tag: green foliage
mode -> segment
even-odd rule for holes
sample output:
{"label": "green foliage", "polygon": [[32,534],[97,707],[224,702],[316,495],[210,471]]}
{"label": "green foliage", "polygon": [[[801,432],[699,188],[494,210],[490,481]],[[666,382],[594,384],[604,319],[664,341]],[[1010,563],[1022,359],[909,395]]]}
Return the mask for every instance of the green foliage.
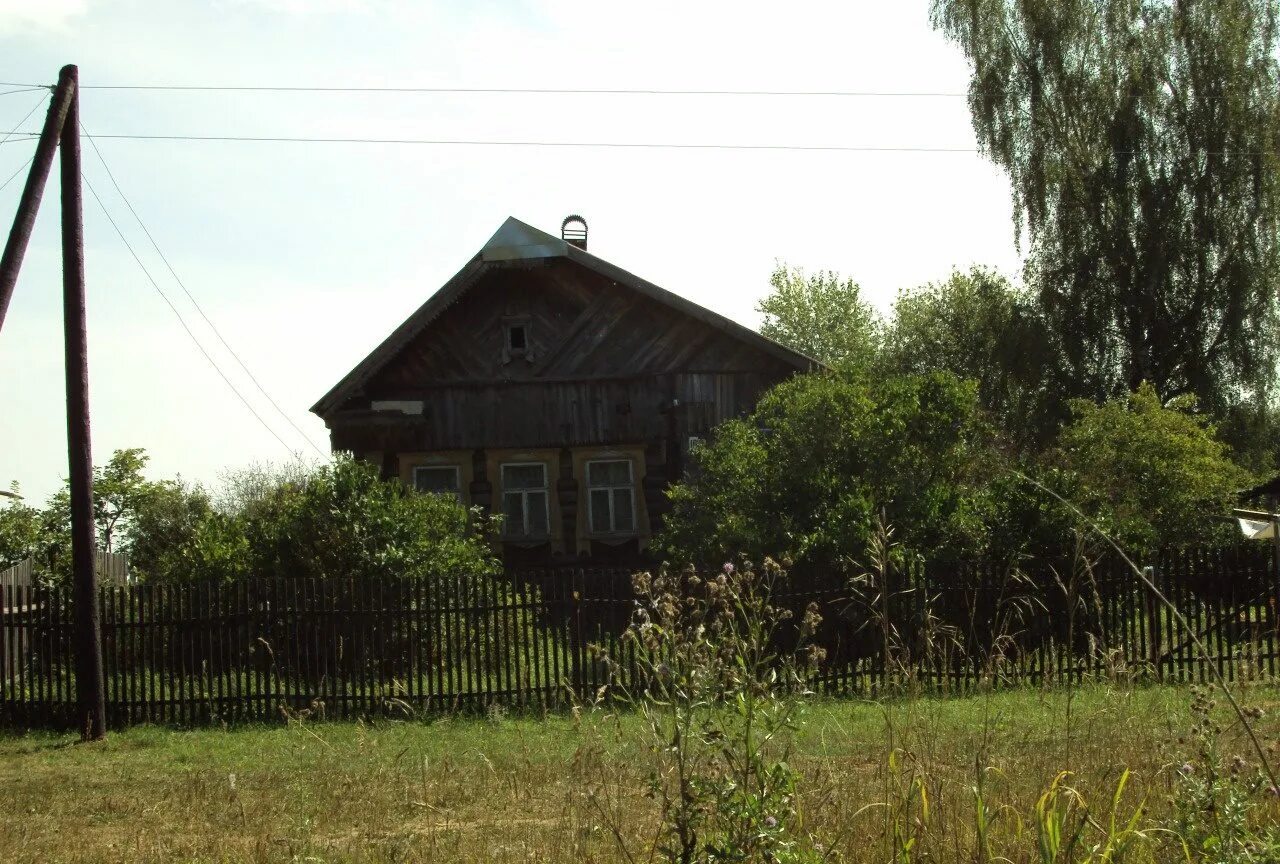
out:
{"label": "green foliage", "polygon": [[130,448],[115,451],[106,466],[96,466],[94,470],[93,490],[94,494],[94,513],[99,547],[108,552],[116,551],[115,542],[121,533],[127,533],[138,513],[156,489],[156,485],[146,480],[142,473],[150,459],[142,448]]}
{"label": "green foliage", "polygon": [[1066,411],[1057,379],[1059,368],[1057,346],[1033,296],[1016,288],[997,272],[975,266],[967,272],[954,271],[948,278],[899,295],[885,337],[884,361],[888,370],[897,374],[921,374],[943,370],[976,382],[979,403],[1009,440],[1025,449],[1043,444],[1053,436]]}
{"label": "green foliage", "polygon": [[1273,476],[1280,468],[1280,406],[1256,397],[1231,406],[1221,415],[1217,427],[1219,437],[1230,446],[1235,461],[1256,476],[1263,477]]}
{"label": "green foliage", "polygon": [[[821,658],[821,650],[805,644],[820,622],[816,605],[810,605],[784,653],[776,648],[782,623],[792,617],[790,611],[772,603],[787,574],[768,558],[762,566],[724,564],[716,575],[701,579],[694,571],[637,574],[633,580],[638,603],[625,639],[632,644],[647,683],[644,693],[630,695],[644,722],[654,758],[649,774],[649,795],[658,803],[660,824],[652,848],[640,857],[682,864],[818,862],[822,859],[803,830],[797,797],[798,772],[789,764],[792,736],[797,730],[807,679]],[[627,860],[638,860],[624,847]]]}
{"label": "green foliage", "polygon": [[721,424],[713,440],[697,451],[697,469],[669,492],[673,508],[658,543],[671,558],[711,566],[740,552],[758,559],[767,554],[790,557],[799,569],[856,567],[880,513],[900,530],[901,545],[909,552],[961,554],[981,547],[986,500],[981,481],[989,454],[973,385],[946,373],[868,380],[823,373],[796,377],[765,394],[753,415]]}
{"label": "green foliage", "polygon": [[[1186,760],[1177,768],[1174,797],[1175,811],[1176,853],[1182,853],[1195,864],[1245,864],[1280,860],[1280,827],[1265,815],[1276,792],[1259,766],[1238,755],[1227,758],[1222,745],[1223,728],[1213,715],[1215,704],[1207,688],[1192,687],[1192,733],[1182,741],[1189,746]],[[1249,712],[1255,719],[1261,716],[1261,711],[1256,709]]]}
{"label": "green foliage", "polygon": [[758,303],[757,309],[763,316],[761,334],[833,367],[867,369],[875,362],[880,342],[880,322],[874,307],[863,300],[858,284],[831,271],[807,275],[803,270],[778,264],[770,279],[772,292]]}
{"label": "green foliage", "polygon": [[1232,533],[1212,516],[1228,515],[1239,490],[1249,485],[1251,477],[1231,461],[1227,446],[1215,438],[1213,425],[1193,412],[1194,402],[1186,397],[1164,407],[1152,386],[1144,384],[1136,393],[1098,405],[1084,400],[1073,402],[1074,421],[1064,428],[1055,448],[1046,458],[1047,481],[1094,518],[1126,548],[1146,553],[1162,546],[1185,546],[1222,541]]}
{"label": "green foliage", "polygon": [[1036,287],[1053,332],[1070,335],[1063,342],[1074,395],[1098,399],[1130,392],[1147,380],[1164,400],[1190,392],[1216,413],[1246,394],[1265,394],[1275,367],[1276,284],[1280,275],[1280,176],[1275,169],[1280,140],[1280,65],[1275,54],[1277,5],[1275,0],[933,0],[933,23],[961,48],[973,67],[968,100],[981,149],[1011,177],[1017,235],[1029,237],[1028,283]]}
{"label": "green foliage", "polygon": [[376,466],[343,455],[306,473],[290,469],[277,477],[260,469],[253,472],[251,482],[228,484],[233,488],[221,507],[215,508],[203,491],[170,485],[141,523],[153,534],[137,542],[147,553],[140,565],[152,578],[175,580],[248,576],[334,578],[469,576],[495,572],[497,565],[487,541],[493,526],[448,497],[413,493],[396,480],[382,481]]}
{"label": "green foliage", "polygon": [[155,482],[132,522],[125,547],[133,576],[142,581],[176,581],[221,579],[244,575],[247,544],[234,519],[216,510],[206,489],[176,480]]}
{"label": "green foliage", "polygon": [[[69,488],[65,485],[50,497],[43,510],[20,504],[8,507],[0,517],[0,538],[8,536],[25,538],[18,542],[1,539],[0,557],[14,561],[32,557],[36,577],[43,582],[60,582],[70,578],[71,546],[71,514]],[[98,547],[109,552],[128,548],[134,523],[163,485],[146,480],[143,473],[149,458],[141,447],[114,451],[107,465],[95,466],[93,516]]]}
{"label": "green foliage", "polygon": [[1140,824],[1144,816],[1144,803],[1122,812],[1124,794],[1131,775],[1127,769],[1122,772],[1111,797],[1109,813],[1101,819],[1091,812],[1089,804],[1083,795],[1069,784],[1071,771],[1062,771],[1035,803],[1034,819],[1039,864],[1118,864],[1125,861],[1150,859],[1144,854],[1157,830],[1142,828]]}
{"label": "green foliage", "polygon": [[[12,565],[29,557],[40,558],[46,554],[43,544],[44,536],[42,514],[40,510],[25,503],[18,497],[6,498],[0,508],[0,569]],[[19,487],[15,483],[9,488],[13,495],[19,495]]]}
{"label": "green foliage", "polygon": [[[376,467],[343,455],[312,469],[298,464],[275,470],[260,467],[230,476],[218,500],[206,489],[177,480],[148,481],[142,474],[148,458],[141,449],[117,450],[107,465],[95,469],[95,518],[100,546],[128,553],[133,577],[146,581],[226,580],[248,576],[336,578],[474,576],[496,572],[497,564],[489,541],[496,525],[449,498],[413,493],[396,480],[382,481]],[[43,511],[12,501],[0,511],[0,557],[10,561],[33,557],[40,580],[58,582],[70,577],[69,498],[64,488],[53,496]]]}

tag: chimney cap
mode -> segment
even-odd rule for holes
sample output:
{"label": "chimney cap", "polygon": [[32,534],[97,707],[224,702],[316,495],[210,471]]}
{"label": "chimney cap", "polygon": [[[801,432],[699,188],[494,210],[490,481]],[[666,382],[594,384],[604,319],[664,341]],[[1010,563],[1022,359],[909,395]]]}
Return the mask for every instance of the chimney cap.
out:
{"label": "chimney cap", "polygon": [[584,218],[576,214],[571,214],[563,220],[561,227],[561,236],[564,241],[584,250],[587,249],[588,226]]}

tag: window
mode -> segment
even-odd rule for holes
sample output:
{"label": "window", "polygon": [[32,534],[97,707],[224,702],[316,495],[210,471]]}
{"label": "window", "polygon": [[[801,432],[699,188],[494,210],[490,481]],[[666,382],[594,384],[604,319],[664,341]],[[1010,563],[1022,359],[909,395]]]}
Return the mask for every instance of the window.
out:
{"label": "window", "polygon": [[590,532],[594,534],[618,534],[635,532],[634,486],[631,460],[601,460],[587,462],[587,477]]}
{"label": "window", "polygon": [[506,536],[514,538],[537,538],[549,536],[548,498],[546,465],[542,463],[509,463],[501,465],[502,499],[504,519],[503,529]]}
{"label": "window", "polygon": [[413,473],[414,488],[420,492],[451,496],[461,503],[462,499],[459,466],[427,466],[414,468]]}
{"label": "window", "polygon": [[507,349],[512,355],[526,353],[528,346],[528,337],[527,324],[523,323],[512,323],[507,325],[506,331],[507,343]]}

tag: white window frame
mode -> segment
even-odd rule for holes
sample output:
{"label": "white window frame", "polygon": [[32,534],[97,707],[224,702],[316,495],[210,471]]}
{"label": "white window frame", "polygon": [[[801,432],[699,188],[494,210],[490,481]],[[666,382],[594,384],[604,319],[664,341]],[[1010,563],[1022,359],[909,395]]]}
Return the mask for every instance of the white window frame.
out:
{"label": "white window frame", "polygon": [[[459,503],[463,503],[462,476],[461,466],[450,464],[425,464],[413,466],[412,475],[413,489],[421,494],[436,494],[441,495],[448,494],[453,496]],[[418,488],[417,476],[419,471],[428,470],[441,470],[448,469],[454,472],[456,489],[449,492],[422,490]]]}
{"label": "white window frame", "polygon": [[[503,536],[515,540],[537,540],[551,537],[552,516],[549,483],[549,467],[547,462],[541,461],[521,461],[499,463],[500,497],[500,511],[505,517],[506,509],[505,501],[508,494],[521,494],[523,533],[512,533],[508,524],[504,520],[503,529]],[[540,488],[534,487],[515,489],[508,489],[505,483],[505,470],[508,468],[539,467],[542,469],[543,484]],[[536,534],[530,532],[528,498],[529,493],[540,493],[544,496],[546,511],[546,533]]]}
{"label": "white window frame", "polygon": [[[635,482],[635,460],[628,457],[603,457],[587,460],[585,464],[585,480],[587,491],[588,515],[588,533],[594,536],[630,536],[638,533],[638,515],[636,509]],[[628,482],[624,484],[591,485],[591,466],[594,464],[624,462],[628,467]],[[623,490],[627,491],[630,498],[632,522],[630,527],[623,529],[617,529],[614,508],[614,493]],[[595,531],[594,497],[592,493],[599,490],[608,490],[609,512],[608,517],[609,531]]]}

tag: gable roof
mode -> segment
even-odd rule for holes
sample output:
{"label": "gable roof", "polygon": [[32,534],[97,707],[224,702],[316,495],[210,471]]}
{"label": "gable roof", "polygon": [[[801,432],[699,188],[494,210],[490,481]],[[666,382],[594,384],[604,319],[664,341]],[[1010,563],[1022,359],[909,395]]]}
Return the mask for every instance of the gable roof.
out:
{"label": "gable roof", "polygon": [[310,411],[322,416],[335,409],[392,360],[403,348],[476,283],[484,273],[507,262],[548,258],[565,258],[667,306],[701,321],[726,334],[753,346],[800,371],[822,367],[818,361],[759,334],[755,331],[647,281],[576,246],[510,216],[475,256],[312,407]]}

